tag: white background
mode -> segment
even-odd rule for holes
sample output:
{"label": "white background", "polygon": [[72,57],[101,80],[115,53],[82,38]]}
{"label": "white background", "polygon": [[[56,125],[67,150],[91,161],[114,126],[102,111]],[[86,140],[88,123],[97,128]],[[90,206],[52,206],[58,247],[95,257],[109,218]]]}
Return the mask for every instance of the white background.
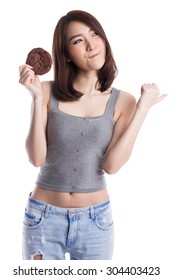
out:
{"label": "white background", "polygon": [[[13,1],[7,0],[0,3],[0,24],[1,48],[0,57],[1,97],[0,122],[1,134],[0,141],[1,169],[1,199],[0,208],[1,218],[0,245],[1,255],[6,265],[15,262],[21,263],[22,218],[28,194],[33,188],[39,169],[32,166],[28,161],[24,145],[29,126],[31,97],[29,93],[18,82],[19,77],[18,70],[19,65],[24,64],[28,53],[33,47],[42,47],[51,53],[53,32],[59,18],[70,10],[79,9],[90,12],[99,20],[106,32],[112,47],[113,54],[119,70],[114,86],[131,93],[138,99],[140,95],[140,88],[142,83],[156,82],[160,88],[162,93],[167,93],[168,97],[151,109],[140,132],[130,160],[116,175],[106,176],[112,205],[115,224],[115,250],[112,264],[140,266],[160,266],[162,270],[162,275],[160,279],[164,279],[168,275],[171,280],[169,267],[171,263],[173,246],[172,239],[173,234],[172,217],[173,212],[172,195],[172,169],[173,147],[172,124],[173,116],[172,75],[173,55],[172,30],[173,22],[171,0],[144,0],[138,1],[133,0],[97,1],[65,0],[61,1],[53,0],[47,0]],[[53,79],[53,70],[44,76],[40,80]]]}

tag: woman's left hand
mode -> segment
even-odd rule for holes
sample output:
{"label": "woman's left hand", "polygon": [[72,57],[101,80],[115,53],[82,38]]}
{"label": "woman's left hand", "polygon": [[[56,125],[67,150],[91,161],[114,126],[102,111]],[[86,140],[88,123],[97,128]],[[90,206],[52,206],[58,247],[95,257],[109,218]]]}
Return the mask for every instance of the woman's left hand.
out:
{"label": "woman's left hand", "polygon": [[138,103],[138,107],[139,105],[141,109],[142,107],[142,110],[148,111],[151,107],[164,99],[167,95],[167,94],[160,95],[160,91],[157,85],[158,84],[153,83],[151,84],[143,84],[141,87],[141,96]]}

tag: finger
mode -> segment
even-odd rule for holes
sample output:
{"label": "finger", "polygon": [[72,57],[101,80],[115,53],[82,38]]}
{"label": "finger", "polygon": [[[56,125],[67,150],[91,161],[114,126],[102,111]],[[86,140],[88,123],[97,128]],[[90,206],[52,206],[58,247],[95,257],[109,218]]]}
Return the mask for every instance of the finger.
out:
{"label": "finger", "polygon": [[151,86],[152,85],[148,83],[144,83],[143,85],[142,83],[142,88],[147,88]]}
{"label": "finger", "polygon": [[145,85],[144,83],[141,87],[141,93],[142,93],[150,87],[147,86],[149,85],[145,83]]}
{"label": "finger", "polygon": [[33,80],[35,78],[35,74],[34,71],[28,69],[26,70],[24,71],[26,72],[23,72],[19,80],[19,83],[24,84],[28,79]]}
{"label": "finger", "polygon": [[164,94],[160,96],[159,97],[159,101],[158,102],[162,101],[164,99],[168,96],[168,94]]}
{"label": "finger", "polygon": [[146,85],[146,83],[141,86],[141,90],[142,94],[144,91],[151,90],[157,90],[159,94],[160,91],[156,83],[152,83],[151,85],[151,83],[147,83]]}
{"label": "finger", "polygon": [[27,74],[25,75],[24,75],[19,79],[19,83],[23,85],[26,85],[27,81],[30,76]]}
{"label": "finger", "polygon": [[21,72],[20,73],[20,77],[24,75],[26,74],[24,73],[28,73],[35,74],[33,70],[29,68],[23,68]]}
{"label": "finger", "polygon": [[33,67],[27,64],[19,66],[19,72],[20,74],[23,70],[28,69],[33,69]]}
{"label": "finger", "polygon": [[20,79],[21,79],[27,75],[33,75],[34,73],[31,69],[23,68],[23,69],[20,73]]}
{"label": "finger", "polygon": [[26,74],[35,75],[34,71],[32,69],[24,68],[20,74],[20,79],[26,75]]}
{"label": "finger", "polygon": [[21,80],[20,79],[20,84],[21,84],[27,87],[27,88],[31,86],[33,84],[34,78],[30,77],[31,76],[26,76],[26,77]]}
{"label": "finger", "polygon": [[158,88],[158,85],[156,83],[152,83],[153,86],[157,88]]}
{"label": "finger", "polygon": [[157,88],[158,90],[158,86],[154,83],[149,83],[148,82],[147,87],[151,89],[152,88]]}

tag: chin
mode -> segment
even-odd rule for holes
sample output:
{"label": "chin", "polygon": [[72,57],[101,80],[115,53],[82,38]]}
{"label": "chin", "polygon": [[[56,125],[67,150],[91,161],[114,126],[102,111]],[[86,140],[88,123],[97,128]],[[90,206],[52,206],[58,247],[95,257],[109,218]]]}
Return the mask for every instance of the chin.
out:
{"label": "chin", "polygon": [[97,71],[101,70],[102,66],[103,68],[104,63],[101,63],[103,64],[96,65],[93,70],[96,70]]}

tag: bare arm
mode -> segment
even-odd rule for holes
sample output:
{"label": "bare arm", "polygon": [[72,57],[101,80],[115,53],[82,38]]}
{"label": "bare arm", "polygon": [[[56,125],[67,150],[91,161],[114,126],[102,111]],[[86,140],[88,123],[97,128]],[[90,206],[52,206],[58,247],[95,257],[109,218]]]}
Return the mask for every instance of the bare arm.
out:
{"label": "bare arm", "polygon": [[47,152],[46,134],[47,114],[47,106],[45,100],[45,96],[43,97],[38,97],[34,98],[32,102],[31,115],[31,122],[28,134],[26,140],[26,148],[30,162],[35,166],[39,166],[43,164],[45,160]]}
{"label": "bare arm", "polygon": [[30,66],[20,66],[20,78],[19,82],[22,84],[30,91],[32,98],[31,122],[27,138],[26,139],[26,148],[30,162],[35,166],[39,166],[43,164],[45,160],[47,151],[46,135],[47,117],[47,109],[49,97],[49,87],[48,83],[44,82],[45,83],[40,83],[39,78],[35,75]]}
{"label": "bare arm", "polygon": [[129,159],[131,154],[138,134],[141,127],[150,108],[155,104],[160,101],[164,99],[166,95],[161,95],[160,97],[160,92],[156,84],[144,84],[141,88],[141,96],[139,100],[135,110],[135,103],[132,97],[128,97],[122,103],[121,108],[121,113],[117,121],[111,142],[105,154],[103,165],[103,169],[109,174],[113,174],[117,172]]}

